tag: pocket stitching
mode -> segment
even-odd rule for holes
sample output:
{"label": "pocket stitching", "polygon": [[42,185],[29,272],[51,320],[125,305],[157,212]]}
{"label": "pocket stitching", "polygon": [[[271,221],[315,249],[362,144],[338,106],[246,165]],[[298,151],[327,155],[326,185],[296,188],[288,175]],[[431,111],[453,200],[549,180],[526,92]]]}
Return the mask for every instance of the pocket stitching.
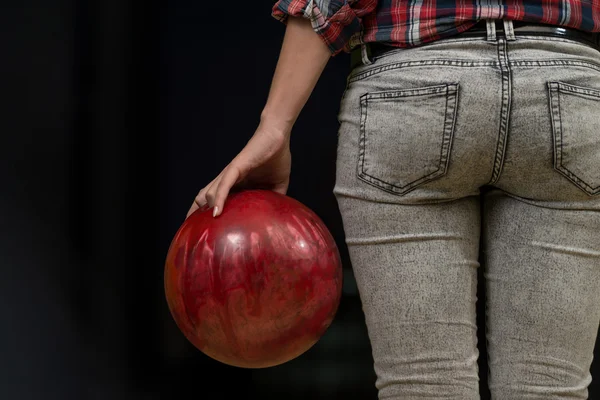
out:
{"label": "pocket stitching", "polygon": [[[360,99],[361,109],[361,115],[359,149],[358,178],[364,182],[393,194],[405,194],[428,182],[446,174],[449,162],[455,128],[457,109],[458,87],[458,83],[447,84],[411,89],[374,92],[363,94]],[[403,97],[413,97],[423,95],[439,94],[444,92],[446,98],[445,113],[440,159],[438,169],[403,186],[398,186],[388,182],[384,181],[365,172],[364,167],[366,147],[366,123],[368,116],[368,100],[385,100]]]}
{"label": "pocket stitching", "polygon": [[600,185],[593,187],[584,181],[563,165],[563,131],[560,107],[560,97],[561,91],[566,92],[572,95],[581,95],[591,97],[600,102],[600,90],[581,87],[557,81],[548,82],[548,87],[550,99],[550,109],[552,116],[551,120],[553,128],[554,148],[554,169],[568,179],[587,194],[592,195],[600,194]]}

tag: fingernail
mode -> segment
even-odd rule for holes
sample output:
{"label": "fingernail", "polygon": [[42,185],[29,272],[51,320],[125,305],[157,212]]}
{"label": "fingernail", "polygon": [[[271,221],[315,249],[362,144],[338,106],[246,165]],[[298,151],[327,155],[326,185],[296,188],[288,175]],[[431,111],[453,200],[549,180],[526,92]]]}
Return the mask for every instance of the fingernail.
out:
{"label": "fingernail", "polygon": [[216,216],[218,212],[218,208],[219,207],[215,206],[213,212],[213,217],[217,217]]}

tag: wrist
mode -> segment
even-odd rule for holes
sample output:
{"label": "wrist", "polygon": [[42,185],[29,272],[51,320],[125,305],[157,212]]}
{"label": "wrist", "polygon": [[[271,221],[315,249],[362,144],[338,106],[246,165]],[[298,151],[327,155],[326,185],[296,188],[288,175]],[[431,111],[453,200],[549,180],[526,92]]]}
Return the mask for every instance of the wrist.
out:
{"label": "wrist", "polygon": [[262,112],[260,119],[260,124],[262,128],[275,134],[280,135],[287,139],[289,139],[292,129],[296,119],[282,117],[281,115],[277,115],[266,110]]}

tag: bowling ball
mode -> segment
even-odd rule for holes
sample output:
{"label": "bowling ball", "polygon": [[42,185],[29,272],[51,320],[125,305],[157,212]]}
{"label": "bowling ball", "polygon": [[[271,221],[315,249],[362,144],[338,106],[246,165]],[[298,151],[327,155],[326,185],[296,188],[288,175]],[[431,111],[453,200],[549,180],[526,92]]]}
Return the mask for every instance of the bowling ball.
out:
{"label": "bowling ball", "polygon": [[164,273],[166,297],[170,311],[178,327],[189,341],[204,354],[225,364],[243,368],[265,368],[282,364],[298,357],[317,343],[333,321],[341,298],[342,270],[339,252],[334,239],[320,218],[311,210],[294,198],[265,190],[246,190],[230,194],[220,216],[213,218],[211,209],[205,206],[189,216],[177,232],[168,251]]}

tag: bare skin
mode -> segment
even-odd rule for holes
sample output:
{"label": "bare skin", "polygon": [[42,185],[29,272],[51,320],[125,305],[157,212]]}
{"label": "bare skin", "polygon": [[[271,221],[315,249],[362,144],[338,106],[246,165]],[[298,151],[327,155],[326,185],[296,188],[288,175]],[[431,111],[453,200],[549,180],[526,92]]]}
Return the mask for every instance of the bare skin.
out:
{"label": "bare skin", "polygon": [[302,109],[306,103],[331,56],[330,50],[313,30],[310,21],[303,18],[289,17],[280,55],[266,104],[262,111],[259,126],[246,145],[212,182],[200,190],[188,212],[186,218],[199,208],[207,204],[212,208],[215,217],[222,213],[227,196],[232,190],[240,188],[258,188],[271,190],[283,194],[287,194],[291,169],[290,139],[292,128]]}

